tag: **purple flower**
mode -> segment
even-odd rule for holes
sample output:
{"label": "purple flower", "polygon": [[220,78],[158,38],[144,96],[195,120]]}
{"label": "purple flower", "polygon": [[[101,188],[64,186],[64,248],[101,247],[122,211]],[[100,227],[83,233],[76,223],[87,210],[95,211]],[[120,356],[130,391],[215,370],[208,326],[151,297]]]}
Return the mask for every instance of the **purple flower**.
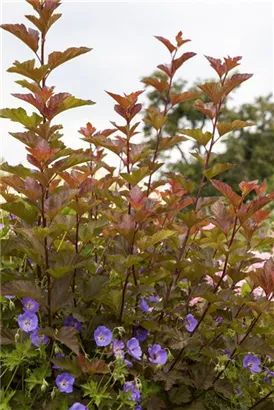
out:
{"label": "purple flower", "polygon": [[113,353],[116,358],[124,358],[124,350],[123,352],[124,346],[125,346],[123,342],[115,339],[112,342]]}
{"label": "purple flower", "polygon": [[149,356],[149,361],[154,364],[159,364],[163,365],[167,362],[167,358],[168,356],[166,350],[162,349],[162,347],[158,344],[154,344],[152,347],[148,348]]}
{"label": "purple flower", "polygon": [[141,310],[143,310],[145,312],[150,312],[152,310],[149,306],[145,297],[142,297],[140,301],[140,305],[139,305]]}
{"label": "purple flower", "polygon": [[153,295],[149,297],[149,302],[154,303],[158,303],[161,299],[158,295],[154,296]]}
{"label": "purple flower", "polygon": [[134,337],[129,340],[128,339],[127,345],[128,353],[133,357],[138,360],[140,360],[141,359],[142,351],[140,347],[139,342],[136,338],[135,339]]}
{"label": "purple flower", "polygon": [[26,313],[27,311],[30,312],[34,313],[38,312],[40,306],[38,302],[32,298],[28,297],[24,297],[22,300],[23,309]]}
{"label": "purple flower", "polygon": [[35,330],[31,332],[30,337],[32,344],[39,348],[40,344],[45,344],[49,342],[49,338],[48,337],[44,335],[40,335],[38,334],[39,328],[36,328]]}
{"label": "purple flower", "polygon": [[135,338],[142,342],[147,339],[147,338],[149,334],[148,330],[139,325],[140,326],[135,326],[133,330],[133,334]]}
{"label": "purple flower", "polygon": [[9,300],[16,298],[14,297],[16,296],[9,295],[5,295],[5,298]]}
{"label": "purple flower", "polygon": [[109,345],[111,343],[112,339],[112,334],[111,330],[104,326],[100,326],[95,330],[94,335],[94,337],[96,345],[100,347],[104,347]]}
{"label": "purple flower", "polygon": [[148,303],[149,302],[154,304],[159,302],[162,299],[158,296],[153,296],[153,295],[148,298],[148,299],[144,297],[141,298],[140,303],[140,309],[144,311],[145,312],[150,312],[154,310],[154,306],[150,307]]}
{"label": "purple flower", "polygon": [[26,332],[30,332],[36,329],[38,325],[38,318],[36,314],[27,311],[22,314],[18,316],[18,322],[19,326],[22,330]]}
{"label": "purple flower", "polygon": [[71,327],[75,329],[76,331],[80,331],[82,328],[82,324],[75,318],[71,315],[65,319],[64,324],[65,327]]}
{"label": "purple flower", "polygon": [[237,389],[236,387],[235,392],[237,395],[242,395],[242,391],[238,388]]}
{"label": "purple flower", "polygon": [[137,387],[135,382],[133,381],[131,382],[126,382],[123,387],[123,391],[127,392],[131,392],[131,400],[138,402],[142,401],[141,400],[141,396],[140,391]]}
{"label": "purple flower", "polygon": [[141,405],[137,405],[135,408],[135,410],[142,410],[142,406]]}
{"label": "purple flower", "polygon": [[70,373],[66,373],[66,372],[57,376],[56,381],[56,383],[59,388],[60,392],[69,393],[71,393],[73,390],[73,385],[75,381],[75,379]]}
{"label": "purple flower", "polygon": [[227,349],[225,349],[224,352],[228,358],[231,358],[231,355],[229,350]]}
{"label": "purple flower", "polygon": [[133,363],[126,359],[124,359],[124,362],[127,366],[131,368],[132,366],[133,368]]}
{"label": "purple flower", "polygon": [[196,327],[198,323],[198,322],[192,314],[188,314],[187,316],[186,314],[185,320],[186,322],[185,327],[189,332],[193,332]]}
{"label": "purple flower", "polygon": [[265,382],[270,383],[271,381],[271,379],[269,378],[274,377],[274,372],[269,370],[266,366],[265,368],[266,374],[266,378],[265,376],[264,381],[267,381]]}
{"label": "purple flower", "polygon": [[[61,353],[57,353],[54,358],[61,358],[65,357],[65,355]],[[59,366],[55,364],[52,366],[53,369],[62,370],[62,367]]]}
{"label": "purple flower", "polygon": [[78,402],[74,403],[69,409],[70,410],[88,410],[88,406],[86,406]]}
{"label": "purple flower", "polygon": [[217,323],[218,324],[222,324],[223,320],[224,319],[220,316],[217,316],[219,317],[215,317],[217,318],[215,319]]}
{"label": "purple flower", "polygon": [[254,373],[261,372],[262,369],[260,367],[261,362],[260,359],[255,356],[250,354],[246,354],[244,357],[243,362],[243,366],[248,369],[249,369],[252,374]]}
{"label": "purple flower", "polygon": [[144,267],[140,267],[139,272],[141,273],[139,274],[144,274],[145,272],[145,268]]}

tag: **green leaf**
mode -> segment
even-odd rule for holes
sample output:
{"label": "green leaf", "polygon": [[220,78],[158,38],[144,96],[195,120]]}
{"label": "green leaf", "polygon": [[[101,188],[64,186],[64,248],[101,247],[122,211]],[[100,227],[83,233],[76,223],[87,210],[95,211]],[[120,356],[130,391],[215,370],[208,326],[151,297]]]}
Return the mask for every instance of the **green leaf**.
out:
{"label": "green leaf", "polygon": [[206,146],[209,141],[210,141],[212,137],[212,133],[208,132],[204,132],[200,129],[180,129],[179,132],[185,135],[189,136],[194,139],[200,144],[204,146]]}
{"label": "green leaf", "polygon": [[222,136],[229,132],[233,131],[234,130],[239,129],[250,126],[255,125],[255,124],[251,122],[247,122],[239,120],[235,120],[232,122],[219,122],[217,125],[219,136]]}
{"label": "green leaf", "polygon": [[78,47],[72,47],[62,52],[59,51],[49,54],[48,59],[48,66],[50,67],[51,71],[60,65],[72,59],[88,52],[92,50],[92,48],[82,47],[76,48]]}
{"label": "green leaf", "polygon": [[122,293],[120,290],[112,289],[106,289],[106,293],[96,299],[102,302],[101,303],[106,305],[111,308],[112,311],[118,316],[120,312],[121,303],[122,297]]}
{"label": "green leaf", "polygon": [[250,285],[246,282],[245,282],[242,287],[241,290],[241,294],[244,298],[245,297],[250,294],[251,290],[251,289]]}
{"label": "green leaf", "polygon": [[176,231],[166,230],[162,230],[152,235],[152,237],[147,237],[143,238],[139,241],[143,249],[146,248],[150,247],[176,234],[177,233]]}
{"label": "green leaf", "polygon": [[31,177],[33,177],[33,174],[30,169],[29,169],[25,167],[21,164],[14,166],[10,165],[6,162],[0,164],[0,170],[3,171],[8,172],[12,174],[16,175],[22,178]]}
{"label": "green leaf", "polygon": [[0,112],[0,117],[3,118],[7,118],[11,120],[12,121],[20,123],[29,129],[36,128],[43,120],[43,118],[38,115],[39,114],[34,113],[30,116],[28,116],[26,112],[23,108],[19,108],[13,109],[5,108],[7,109],[1,109]]}
{"label": "green leaf", "polygon": [[203,174],[209,179],[210,179],[231,168],[233,165],[229,163],[217,163],[210,168],[203,171]]}
{"label": "green leaf", "polygon": [[93,105],[96,103],[90,100],[85,100],[79,99],[73,96],[68,96],[58,107],[58,108],[56,111],[54,116],[61,113],[61,112],[74,108],[89,105]]}
{"label": "green leaf", "polygon": [[38,215],[38,211],[34,206],[27,202],[23,200],[18,200],[20,201],[13,201],[15,202],[1,204],[1,209],[3,209],[8,212],[17,216],[21,219],[25,221],[30,225],[37,221]]}
{"label": "green leaf", "polygon": [[15,61],[12,67],[10,67],[7,71],[12,73],[16,73],[23,76],[30,78],[36,82],[36,83],[40,83],[45,76],[49,69],[50,68],[46,65],[41,66],[37,68],[35,68],[35,59],[31,60],[29,60],[22,63],[18,62],[20,61]]}
{"label": "green leaf", "polygon": [[141,168],[140,168],[131,172],[130,174],[126,173],[120,173],[120,176],[133,186],[137,185],[137,184],[150,174],[149,168],[147,167],[143,167]]}

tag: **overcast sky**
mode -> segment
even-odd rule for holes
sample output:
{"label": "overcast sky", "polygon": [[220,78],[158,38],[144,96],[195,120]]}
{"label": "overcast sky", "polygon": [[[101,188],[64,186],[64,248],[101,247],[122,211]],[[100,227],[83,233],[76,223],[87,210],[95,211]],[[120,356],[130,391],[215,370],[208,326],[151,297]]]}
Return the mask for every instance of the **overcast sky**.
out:
{"label": "overcast sky", "polygon": [[[46,48],[47,53],[54,51],[62,51],[71,46],[84,46],[93,47],[92,51],[57,68],[51,76],[48,85],[56,85],[56,92],[69,92],[78,97],[95,101],[96,105],[70,110],[57,117],[58,122],[65,125],[65,142],[72,147],[82,147],[77,130],[89,121],[99,129],[110,127],[109,120],[118,120],[113,110],[113,101],[103,90],[119,93],[135,91],[143,88],[140,78],[151,74],[159,63],[169,62],[169,52],[152,36],[159,35],[172,39],[182,29],[185,38],[191,38],[191,42],[185,45],[184,51],[195,51],[198,55],[186,63],[176,76],[193,83],[197,78],[205,79],[216,75],[203,55],[215,57],[230,56],[243,56],[241,72],[255,73],[234,95],[234,105],[252,101],[255,97],[273,92],[273,3],[269,1],[250,1],[246,2],[235,0],[212,2],[206,1],[152,2],[115,2],[71,1],[65,0],[58,10],[64,14],[49,32]],[[22,106],[30,111],[30,106],[9,95],[13,92],[25,92],[12,81],[19,79],[18,75],[6,73],[6,69],[11,66],[14,60],[24,61],[33,58],[31,50],[9,33],[2,31],[1,94],[1,108]],[[26,153],[23,144],[9,136],[8,131],[22,131],[21,125],[5,120],[1,120],[2,156],[12,164],[21,162]],[[33,8],[23,1],[2,0],[1,23],[22,23],[30,25],[23,14],[32,14]]]}

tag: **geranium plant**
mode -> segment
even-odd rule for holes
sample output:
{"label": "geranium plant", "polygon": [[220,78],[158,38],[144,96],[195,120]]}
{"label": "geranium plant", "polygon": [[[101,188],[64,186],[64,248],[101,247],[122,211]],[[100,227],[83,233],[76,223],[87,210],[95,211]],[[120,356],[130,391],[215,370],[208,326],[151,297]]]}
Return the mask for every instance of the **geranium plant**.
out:
{"label": "geranium plant", "polygon": [[[216,81],[200,85],[201,95],[206,95],[206,104],[196,92],[187,91],[177,94],[171,91],[174,77],[188,59],[193,65],[195,53],[182,51],[187,40],[180,31],[173,42],[156,36],[170,54],[170,61],[157,67],[166,75],[160,78],[144,78],[142,82],[157,90],[165,100],[164,109],[147,109],[143,120],[155,130],[155,149],[141,143],[141,125],[135,118],[143,110],[138,98],[142,90],[123,95],[107,92],[115,101],[114,108],[121,118],[119,124],[112,122],[112,128],[99,131],[89,122],[79,131],[87,149],[72,150],[62,142],[61,126],[55,120],[59,113],[72,108],[93,104],[92,100],[83,100],[64,92],[56,92],[50,81],[52,72],[67,61],[91,51],[87,46],[46,53],[45,44],[49,29],[62,16],[55,11],[60,5],[60,0],[26,0],[37,14],[25,16],[37,29],[27,29],[23,24],[3,24],[2,28],[22,40],[34,54],[33,59],[23,62],[16,61],[8,71],[24,77],[16,82],[26,91],[12,95],[36,108],[30,115],[24,108],[1,109],[1,117],[9,119],[24,127],[11,135],[25,144],[29,166],[2,164],[0,169],[6,173],[1,179],[2,211],[2,297],[2,350],[1,409],[54,409],[59,410],[110,409],[196,409],[273,409],[274,367],[273,311],[274,261],[271,257],[263,262],[257,252],[273,243],[273,238],[262,237],[261,230],[269,214],[268,206],[274,199],[274,193],[267,193],[267,186],[256,181],[241,181],[241,196],[215,177],[233,165],[218,163],[214,148],[217,141],[229,132],[252,125],[239,119],[232,122],[219,122],[226,96],[252,75],[232,72],[240,63],[240,57],[218,59],[206,57],[216,74]],[[157,172],[162,165],[158,154],[191,137],[201,145],[200,153],[192,153],[203,166],[203,176],[197,189],[182,175],[169,173],[159,180]],[[192,99],[194,107],[210,119],[212,130],[188,129],[178,130],[175,135],[162,135],[170,107]],[[107,163],[106,155],[109,150],[116,155],[120,163],[119,170]],[[207,183],[216,188],[216,196],[204,197],[203,190]]]}

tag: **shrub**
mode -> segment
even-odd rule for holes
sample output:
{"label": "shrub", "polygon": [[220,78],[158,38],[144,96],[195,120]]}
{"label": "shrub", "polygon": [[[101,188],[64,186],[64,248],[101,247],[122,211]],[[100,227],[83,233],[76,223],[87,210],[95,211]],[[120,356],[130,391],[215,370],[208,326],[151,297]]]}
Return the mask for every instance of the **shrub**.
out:
{"label": "shrub", "polygon": [[[121,95],[107,92],[116,102],[114,109],[122,117],[121,124],[112,123],[113,128],[97,131],[90,122],[79,131],[88,148],[75,150],[66,147],[61,140],[61,126],[54,122],[58,114],[72,108],[93,104],[92,100],[82,100],[64,92],[56,93],[49,81],[51,72],[67,61],[91,50],[86,47],[72,47],[63,52],[53,52],[46,56],[44,47],[48,29],[62,16],[55,13],[61,0],[27,0],[37,14],[26,16],[39,30],[26,29],[24,25],[5,24],[1,27],[21,39],[35,55],[33,60],[15,63],[7,71],[24,76],[17,83],[29,91],[14,96],[34,106],[37,111],[29,115],[23,108],[1,109],[1,116],[24,125],[24,131],[10,134],[25,145],[30,166],[2,164],[1,168],[5,173],[1,180],[2,210],[2,357],[2,409],[149,409],[272,409],[274,364],[273,319],[274,259],[270,258],[263,262],[256,252],[273,242],[273,238],[261,237],[260,230],[268,217],[267,205],[274,199],[258,181],[240,182],[241,196],[215,177],[229,168],[230,164],[211,164],[215,144],[223,135],[251,124],[240,120],[220,123],[219,118],[225,98],[252,75],[229,73],[239,65],[240,58],[207,59],[217,74],[217,81],[199,85],[211,102],[203,104],[196,92],[170,93],[175,74],[185,62],[196,55],[191,52],[180,53],[186,40],[179,31],[173,43],[162,37],[156,37],[170,52],[170,64],[157,66],[167,75],[166,79],[146,78],[142,82],[155,88],[165,99],[164,110],[148,109],[143,120],[155,130],[155,150],[134,141],[140,124],[133,119],[143,108],[137,100],[142,91]],[[194,154],[203,167],[203,176],[195,196],[192,182],[172,172],[158,181],[156,172],[163,164],[158,162],[159,153],[186,139],[192,137],[202,146],[203,155]],[[187,100],[196,100],[194,106],[211,120],[213,130],[206,132],[196,129],[178,130],[175,136],[163,137],[162,132],[170,107]],[[107,150],[118,156],[121,164],[119,172],[104,160]],[[210,183],[216,190],[216,197],[203,197],[203,187]]]}

